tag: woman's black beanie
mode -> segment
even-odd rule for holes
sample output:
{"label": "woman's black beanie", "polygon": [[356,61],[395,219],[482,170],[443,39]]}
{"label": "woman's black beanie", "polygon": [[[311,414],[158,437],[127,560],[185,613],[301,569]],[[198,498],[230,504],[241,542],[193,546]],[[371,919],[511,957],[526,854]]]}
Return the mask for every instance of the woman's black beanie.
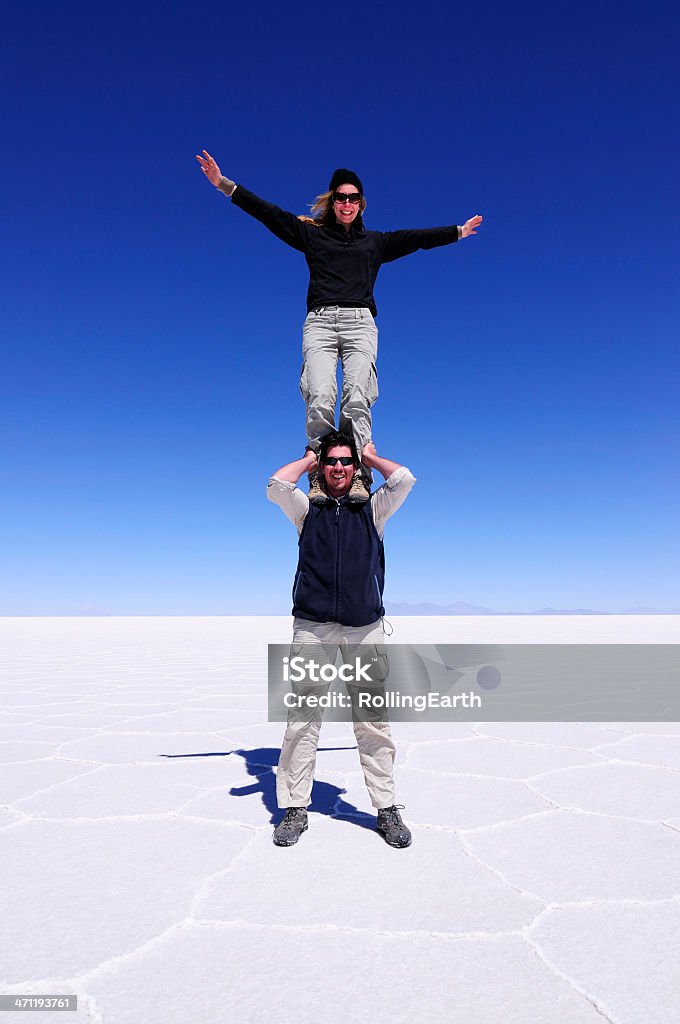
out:
{"label": "woman's black beanie", "polygon": [[354,184],[363,197],[363,187],[361,181],[356,173],[345,168],[340,168],[335,170],[331,178],[329,186],[329,191],[334,191],[340,184]]}

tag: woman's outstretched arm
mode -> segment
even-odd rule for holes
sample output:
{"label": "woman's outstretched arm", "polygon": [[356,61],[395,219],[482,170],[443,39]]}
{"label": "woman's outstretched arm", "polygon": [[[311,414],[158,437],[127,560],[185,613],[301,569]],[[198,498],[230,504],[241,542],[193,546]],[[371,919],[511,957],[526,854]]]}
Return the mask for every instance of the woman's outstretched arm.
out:
{"label": "woman's outstretched arm", "polygon": [[307,251],[307,238],[308,226],[303,224],[297,216],[261,199],[243,186],[224,176],[215,160],[207,151],[203,150],[204,156],[195,155],[202,171],[213,185],[232,198],[233,203],[258,220],[274,234],[291,247],[303,252]]}
{"label": "woman's outstretched arm", "polygon": [[[213,157],[205,150],[203,150],[204,157],[197,154],[196,158],[199,162],[201,169],[210,182],[216,187],[222,187],[222,189],[227,195],[231,196],[236,188],[236,184],[222,174],[219,167]],[[224,181],[224,186],[221,185]]]}
{"label": "woman's outstretched arm", "polygon": [[381,262],[390,262],[412,253],[420,249],[429,249],[453,243],[472,234],[476,234],[476,228],[481,224],[482,218],[479,214],[467,220],[462,226],[455,225],[433,228],[400,230],[382,233]]}

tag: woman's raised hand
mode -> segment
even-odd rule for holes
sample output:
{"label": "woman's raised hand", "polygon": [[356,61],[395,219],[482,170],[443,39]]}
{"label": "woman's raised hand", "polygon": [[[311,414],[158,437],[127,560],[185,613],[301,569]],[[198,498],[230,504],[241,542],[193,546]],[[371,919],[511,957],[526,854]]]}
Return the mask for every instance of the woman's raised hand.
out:
{"label": "woman's raised hand", "polygon": [[465,223],[462,227],[461,237],[464,238],[477,233],[475,229],[481,224],[483,219],[481,215],[476,215],[465,222]]}
{"label": "woman's raised hand", "polygon": [[204,156],[196,155],[196,158],[199,162],[202,171],[216,188],[220,183],[222,176],[220,169],[213,157],[207,151],[203,150]]}

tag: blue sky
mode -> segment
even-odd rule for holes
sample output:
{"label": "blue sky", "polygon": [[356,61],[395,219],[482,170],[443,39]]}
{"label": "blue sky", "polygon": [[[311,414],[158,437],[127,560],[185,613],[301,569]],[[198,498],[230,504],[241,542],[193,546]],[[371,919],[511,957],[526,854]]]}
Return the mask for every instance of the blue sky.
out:
{"label": "blue sky", "polygon": [[207,6],[55,3],[9,4],[3,22],[2,109],[7,155],[3,162],[2,465],[0,614],[286,614],[296,557],[295,531],[263,495],[267,475],[304,448],[304,409],[297,387],[307,277],[304,259],[210,188],[193,156],[206,147],[230,177],[287,209],[303,213],[337,165],[357,169],[367,193],[366,226],[386,230],[460,222],[479,211],[486,219],[476,238],[384,266],[377,283],[380,398],[373,412],[378,451],[411,467],[419,481],[407,504],[387,527],[387,599],[402,602],[464,602],[523,612],[547,605],[617,611],[634,606],[680,608],[678,432],[678,8],[669,4],[413,4]]}

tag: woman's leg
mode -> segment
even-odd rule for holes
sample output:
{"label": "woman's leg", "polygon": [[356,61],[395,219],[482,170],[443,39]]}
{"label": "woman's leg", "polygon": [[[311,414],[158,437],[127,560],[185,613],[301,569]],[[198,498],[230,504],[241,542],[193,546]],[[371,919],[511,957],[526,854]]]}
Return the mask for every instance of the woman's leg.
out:
{"label": "woman's leg", "polygon": [[303,327],[303,365],[300,380],[300,389],[306,405],[306,430],[309,447],[318,453],[320,437],[335,429],[335,408],[337,397],[338,327],[335,313],[318,310],[308,314]]}
{"label": "woman's leg", "polygon": [[[342,361],[343,377],[340,412],[340,431],[353,434],[359,454],[372,437],[372,425],[371,408],[378,396],[376,365],[378,333],[373,317],[368,309],[358,308],[342,311],[343,326],[340,335],[339,351]],[[365,475],[371,480],[371,474],[364,469]]]}

